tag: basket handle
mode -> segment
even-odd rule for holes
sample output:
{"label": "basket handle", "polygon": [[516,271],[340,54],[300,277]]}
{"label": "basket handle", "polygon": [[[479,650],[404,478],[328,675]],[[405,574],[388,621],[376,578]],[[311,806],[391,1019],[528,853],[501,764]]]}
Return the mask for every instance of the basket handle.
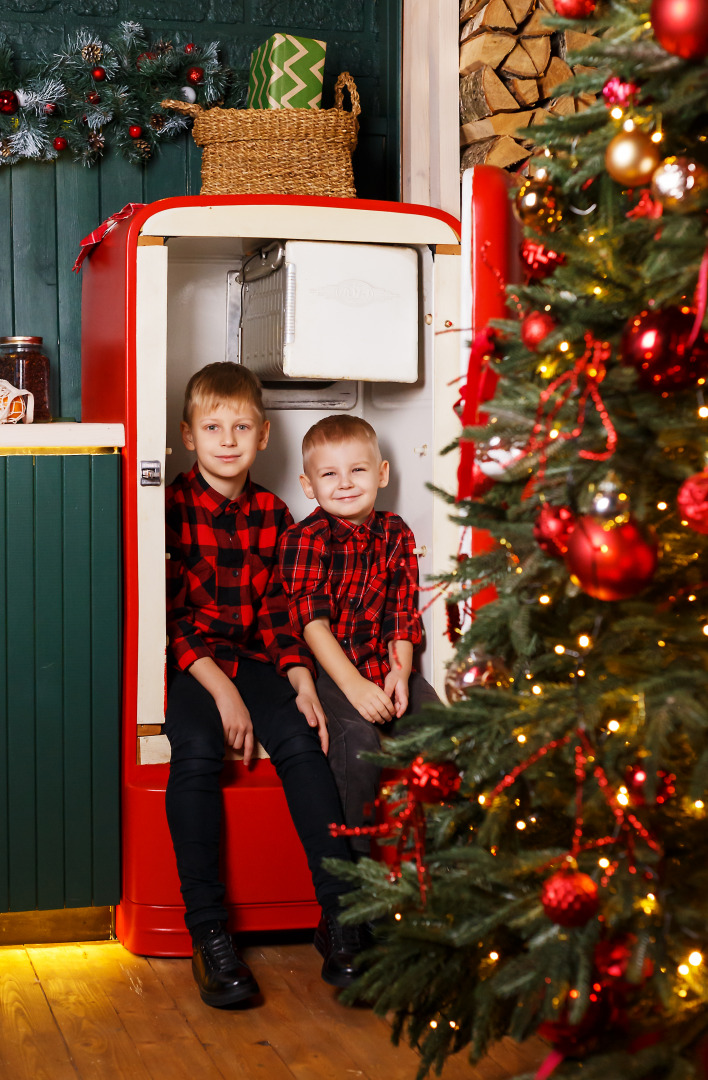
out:
{"label": "basket handle", "polygon": [[167,99],[160,102],[161,107],[175,110],[191,117],[195,118],[201,114],[203,110],[199,104],[184,101]]}
{"label": "basket handle", "polygon": [[354,117],[357,117],[361,111],[359,95],[354,81],[349,72],[342,72],[338,77],[336,81],[334,91],[336,108],[342,110],[343,108],[343,87],[348,89],[351,101],[351,112]]}

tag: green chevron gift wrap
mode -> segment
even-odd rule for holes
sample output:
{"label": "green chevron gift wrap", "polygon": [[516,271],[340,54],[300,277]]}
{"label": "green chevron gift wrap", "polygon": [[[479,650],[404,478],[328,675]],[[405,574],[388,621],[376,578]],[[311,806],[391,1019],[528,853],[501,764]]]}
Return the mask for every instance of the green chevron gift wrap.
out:
{"label": "green chevron gift wrap", "polygon": [[273,109],[320,108],[326,43],[321,41],[277,32],[252,53],[251,59],[247,107],[252,108]]}

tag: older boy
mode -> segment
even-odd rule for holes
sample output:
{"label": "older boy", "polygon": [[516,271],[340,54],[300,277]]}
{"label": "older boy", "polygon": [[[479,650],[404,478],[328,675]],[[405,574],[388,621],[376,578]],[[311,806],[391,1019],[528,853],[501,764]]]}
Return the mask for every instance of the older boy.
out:
{"label": "older boy", "polygon": [[185,921],[193,940],[193,973],[204,1002],[221,1007],[258,993],[255,977],[235,951],[226,927],[227,914],[219,871],[221,812],[220,774],[226,745],[242,750],[245,765],[251,760],[255,736],[269,753],[283,785],[291,814],[304,847],[322,914],[315,941],[324,958],[322,977],[332,985],[345,986],[353,979],[353,958],[362,945],[356,928],[341,928],[336,915],[343,883],[322,868],[324,857],[350,858],[345,841],[331,838],[327,825],[342,820],[338,793],[326,759],[327,729],[312,678],[313,661],[305,645],[292,634],[277,564],[277,543],[292,519],[283,501],[250,480],[249,469],[270,436],[258,381],[249,370],[232,363],[213,363],[202,369],[187,384],[181,433],[186,447],[197,455],[191,472],[179,475],[166,492],[168,634],[172,667],[165,725],[171,748],[171,765],[166,797],[167,813],[186,911]]}
{"label": "older boy", "polygon": [[[417,712],[427,702],[439,701],[435,692],[419,673],[412,672],[414,648],[422,638],[416,604],[418,572],[413,533],[398,515],[374,510],[378,490],[389,483],[389,463],[382,459],[374,429],[365,420],[343,413],[324,418],[307,431],[303,441],[303,471],[299,479],[307,497],[318,502],[319,508],[285,533],[280,545],[279,562],[294,631],[303,635],[318,663],[317,692],[327,714],[330,736],[329,760],[343,802],[347,826],[365,825],[365,807],[377,797],[380,767],[359,758],[362,752],[379,750],[379,729],[391,734],[391,722],[408,711]],[[367,854],[370,845],[364,837],[353,837],[352,850]]]}

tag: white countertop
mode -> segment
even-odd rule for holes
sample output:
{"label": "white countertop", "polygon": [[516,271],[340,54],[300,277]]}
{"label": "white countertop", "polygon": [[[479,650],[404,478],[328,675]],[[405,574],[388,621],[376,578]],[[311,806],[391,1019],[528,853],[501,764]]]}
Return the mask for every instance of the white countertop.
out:
{"label": "white countertop", "polygon": [[24,424],[0,424],[0,449],[50,448],[119,447],[125,446],[125,435],[124,426],[119,423],[82,423],[61,421],[59,422]]}

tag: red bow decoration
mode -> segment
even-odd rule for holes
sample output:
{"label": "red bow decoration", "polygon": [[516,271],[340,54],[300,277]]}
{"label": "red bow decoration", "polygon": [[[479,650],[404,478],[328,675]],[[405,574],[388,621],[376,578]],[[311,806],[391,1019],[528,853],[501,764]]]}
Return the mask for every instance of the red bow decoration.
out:
{"label": "red bow decoration", "polygon": [[74,272],[79,272],[85,259],[91,252],[116,225],[120,221],[130,217],[146,204],[140,203],[128,203],[121,210],[110,216],[92,232],[80,242],[80,251],[72,268]]}
{"label": "red bow decoration", "polygon": [[[376,825],[347,827],[333,823],[328,826],[332,837],[347,836],[367,836],[379,838],[400,834],[390,864],[389,880],[393,882],[400,878],[405,844],[412,832],[414,843],[414,857],[416,865],[421,904],[425,905],[429,886],[428,873],[424,860],[425,856],[426,820],[423,804],[445,801],[459,789],[462,777],[456,766],[449,762],[439,763],[426,762],[421,755],[412,762],[407,776],[398,781],[407,788],[406,798],[391,804],[384,804],[388,811],[396,814],[395,821],[384,821]],[[375,805],[381,807],[381,800],[377,799]]]}

